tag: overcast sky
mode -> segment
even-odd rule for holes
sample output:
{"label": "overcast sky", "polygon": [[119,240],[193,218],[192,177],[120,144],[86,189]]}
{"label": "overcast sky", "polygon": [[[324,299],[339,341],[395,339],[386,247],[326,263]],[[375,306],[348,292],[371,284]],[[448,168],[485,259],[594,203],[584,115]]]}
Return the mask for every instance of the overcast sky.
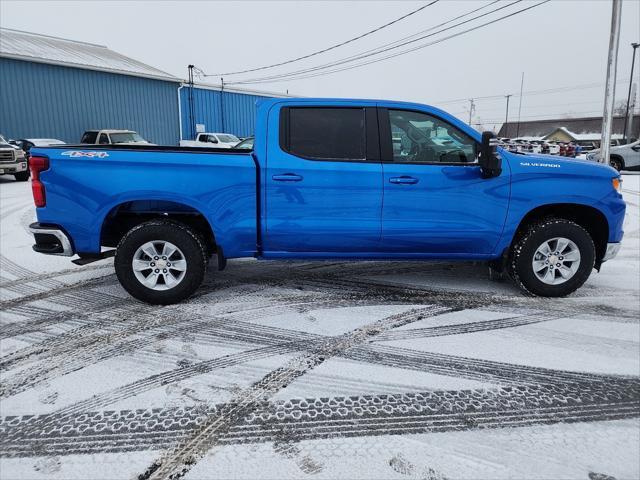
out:
{"label": "overcast sky", "polygon": [[[303,95],[396,99],[435,104],[468,121],[468,100],[446,101],[519,92],[522,71],[525,92],[598,83],[598,87],[570,89],[550,94],[539,93],[523,95],[522,120],[559,116],[585,116],[602,114],[611,13],[611,0],[555,0],[523,13],[461,36],[382,62],[315,78],[244,86],[254,89]],[[0,5],[0,25],[6,27],[106,45],[112,49],[182,78],[186,77],[187,64],[192,63],[207,73],[229,72],[276,63],[307,54],[346,40],[384,24],[430,2],[394,1],[269,2],[159,1],[128,2],[108,1],[46,2],[1,0]],[[489,0],[448,1],[442,0],[410,17],[365,38],[313,58],[268,70],[240,75],[225,75],[225,83],[316,66],[362,52],[430,28],[488,4]],[[640,41],[640,0],[624,0],[623,7],[616,100],[626,100],[631,63],[631,43]],[[474,122],[484,121],[489,128],[504,121],[505,98],[477,99]],[[395,52],[431,41],[537,3],[526,0],[475,21],[391,52]],[[519,98],[511,97],[510,120],[517,116]],[[479,11],[477,15],[508,4],[514,0],[496,3]],[[636,60],[636,79],[640,79],[640,66]],[[464,18],[439,28],[446,28],[468,18]],[[209,78],[207,82],[218,83],[219,78]]]}

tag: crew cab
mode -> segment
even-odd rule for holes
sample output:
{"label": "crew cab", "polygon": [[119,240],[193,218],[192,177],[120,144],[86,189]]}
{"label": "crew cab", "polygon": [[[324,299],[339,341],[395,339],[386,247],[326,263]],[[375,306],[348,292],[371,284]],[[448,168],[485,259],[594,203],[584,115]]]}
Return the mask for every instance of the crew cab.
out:
{"label": "crew cab", "polygon": [[195,140],[180,140],[180,146],[191,147],[204,147],[209,148],[213,147],[218,148],[234,148],[240,141],[240,139],[234,135],[225,133],[198,133]]}
{"label": "crew cab", "polygon": [[513,153],[495,146],[492,133],[479,133],[443,110],[419,104],[385,100],[307,99],[262,99],[258,104],[254,150],[125,145],[67,146],[32,149],[33,192],[38,221],[29,227],[35,238],[35,252],[80,257],[74,261],[81,264],[115,254],[114,269],[123,287],[136,298],[156,305],[177,302],[189,297],[201,283],[214,254],[221,270],[229,259],[251,257],[267,260],[290,259],[352,259],[463,260],[486,261],[493,272],[506,272],[524,292],[548,297],[571,294],[585,282],[593,270],[617,253],[622,239],[625,204],[619,191],[621,179],[619,173],[607,165],[542,155]]}
{"label": "crew cab", "polygon": [[109,129],[105,130],[86,130],[82,136],[80,143],[85,144],[97,144],[101,145],[120,144],[151,144],[146,140],[137,133],[137,132],[129,130],[118,130]]}

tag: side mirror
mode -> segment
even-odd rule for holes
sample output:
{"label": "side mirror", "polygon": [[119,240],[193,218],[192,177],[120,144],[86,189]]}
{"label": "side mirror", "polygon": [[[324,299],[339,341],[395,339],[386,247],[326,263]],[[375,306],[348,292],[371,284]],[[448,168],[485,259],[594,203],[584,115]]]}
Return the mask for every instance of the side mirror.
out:
{"label": "side mirror", "polygon": [[492,178],[500,175],[502,171],[501,164],[501,160],[496,153],[496,148],[499,143],[492,132],[485,131],[482,134],[479,163],[481,167],[482,178]]}
{"label": "side mirror", "polygon": [[218,142],[218,140],[212,137],[210,137],[209,140],[210,143],[217,144]]}

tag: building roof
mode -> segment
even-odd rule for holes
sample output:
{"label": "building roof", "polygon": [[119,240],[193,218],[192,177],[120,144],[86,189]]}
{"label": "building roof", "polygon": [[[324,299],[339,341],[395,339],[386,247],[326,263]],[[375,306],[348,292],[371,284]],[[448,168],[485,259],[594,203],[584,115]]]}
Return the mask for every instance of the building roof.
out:
{"label": "building roof", "polygon": [[[555,130],[554,130],[544,137],[545,139],[549,137],[558,131],[562,131],[568,136],[572,138],[577,141],[601,141],[601,132],[576,133],[571,131],[564,127],[561,127]],[[614,133],[610,136],[612,140],[622,139],[624,134],[620,133]]]}
{"label": "building roof", "polygon": [[167,73],[109,49],[106,46],[42,35],[10,29],[0,28],[0,57],[72,67],[135,76],[178,82],[177,78]]}
{"label": "building roof", "polygon": [[[499,137],[544,137],[557,130],[563,128],[572,134],[577,139],[576,135],[587,135],[600,134],[602,125],[602,116],[597,117],[563,118],[520,122],[519,129],[516,122],[510,122],[503,124],[498,134]],[[624,126],[624,116],[618,116],[613,118],[612,134],[622,134]],[[638,138],[640,129],[640,115],[634,115],[632,137]]]}

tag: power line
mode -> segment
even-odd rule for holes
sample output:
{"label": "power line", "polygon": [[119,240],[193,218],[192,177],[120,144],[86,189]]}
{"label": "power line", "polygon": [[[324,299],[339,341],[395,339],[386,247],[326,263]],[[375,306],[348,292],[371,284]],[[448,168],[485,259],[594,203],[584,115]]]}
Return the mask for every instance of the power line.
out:
{"label": "power line", "polygon": [[[562,118],[559,120],[570,120],[576,118],[581,118],[574,115],[586,115],[591,114],[600,113],[600,110],[592,110],[593,111],[570,112],[571,117]],[[542,118],[538,117],[549,117],[549,114],[538,114],[536,115],[532,115],[522,116],[522,118],[528,118],[541,121],[548,120],[558,120],[558,117]],[[484,123],[504,123],[504,120],[494,119],[490,119],[488,120],[484,120]]]}
{"label": "power line", "polygon": [[[280,74],[276,74],[272,77],[286,76],[301,73],[305,73],[342,64],[364,58],[364,55],[374,51],[373,55],[387,51],[383,49],[397,45],[399,47],[411,42],[402,43],[404,42],[448,24],[459,19],[470,15],[486,8],[503,0],[494,0],[489,3],[476,8],[436,25],[399,39],[353,55],[345,57],[336,61],[294,72]],[[487,15],[518,2],[517,1],[510,4],[487,13]],[[417,38],[416,41],[426,37]],[[477,16],[476,19],[482,16]]]}
{"label": "power line", "polygon": [[[314,67],[286,73],[264,77],[260,77],[234,82],[236,84],[261,83],[271,83],[285,79],[295,80],[314,77],[351,69],[403,55],[427,47],[481,28],[539,6],[551,0],[546,0],[504,16],[493,20],[434,41],[419,45],[384,57],[371,60],[354,65],[309,75],[304,74],[326,69],[381,54],[424,39],[452,29],[509,7],[523,0],[516,0],[508,4],[427,35],[424,35],[414,39],[394,45],[397,41],[390,44],[386,44],[373,50],[332,62]],[[450,23],[453,19],[443,23]]]}
{"label": "power line", "polygon": [[331,46],[305,55],[281,62],[245,70],[205,75],[206,76],[225,76],[234,75],[258,71],[276,67],[292,63],[319,55],[354,42],[395,24],[417,13],[438,2],[440,0],[434,0],[429,3],[418,8],[394,20],[362,34],[347,40]]}
{"label": "power line", "polygon": [[[594,83],[571,86],[558,87],[546,89],[526,91],[521,94],[523,95],[543,95],[557,93],[574,90],[596,88],[602,87],[605,84],[601,82],[599,83]],[[504,98],[505,94],[496,94],[498,95],[476,96],[472,97],[476,100],[487,100],[491,99],[500,100]],[[460,102],[466,102],[468,98],[459,98],[450,100],[431,102],[436,105],[442,105]],[[511,94],[515,97],[519,97],[519,94]],[[621,80],[619,83],[623,83]]]}
{"label": "power line", "polygon": [[[578,105],[595,104],[601,104],[603,100],[597,100],[593,101],[583,102],[559,103],[548,104],[529,106],[525,108],[528,110],[537,109],[541,108],[558,107]],[[496,107],[494,108],[483,108],[482,111],[485,112],[493,112],[502,111],[504,107]],[[454,113],[454,115],[464,114],[468,112],[465,110]]]}

